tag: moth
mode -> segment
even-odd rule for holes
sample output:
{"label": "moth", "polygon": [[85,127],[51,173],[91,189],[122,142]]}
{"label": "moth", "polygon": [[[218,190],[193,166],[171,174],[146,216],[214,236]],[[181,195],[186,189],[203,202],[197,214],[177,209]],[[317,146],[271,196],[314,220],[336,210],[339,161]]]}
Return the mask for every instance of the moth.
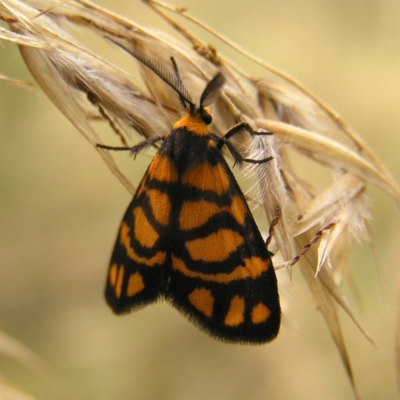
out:
{"label": "moth", "polygon": [[[123,314],[159,300],[165,300],[201,329],[216,339],[234,343],[261,344],[274,339],[279,331],[281,315],[277,281],[270,254],[252,215],[242,192],[222,153],[225,146],[237,164],[244,162],[261,163],[270,161],[272,157],[260,160],[244,159],[228,139],[245,131],[251,135],[269,134],[255,131],[246,123],[239,123],[221,137],[209,131],[212,116],[208,106],[214,102],[226,80],[220,72],[206,85],[198,105],[194,104],[182,81],[175,61],[171,57],[174,73],[159,65],[143,53],[115,42],[129,52],[161,78],[176,92],[186,114],[175,123],[169,134],[150,138],[129,149],[135,155],[144,149],[161,141],[158,151],[151,162],[122,220],[111,258],[105,293],[107,302],[116,314]],[[98,145],[104,149],[123,150],[127,148]]]}

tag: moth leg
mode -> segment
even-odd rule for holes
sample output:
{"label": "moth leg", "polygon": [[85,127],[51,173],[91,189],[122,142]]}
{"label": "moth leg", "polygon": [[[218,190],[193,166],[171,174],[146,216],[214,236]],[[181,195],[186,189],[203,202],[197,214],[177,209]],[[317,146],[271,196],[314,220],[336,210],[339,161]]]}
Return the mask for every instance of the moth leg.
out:
{"label": "moth leg", "polygon": [[273,135],[273,133],[268,131],[257,131],[253,130],[251,126],[246,122],[241,122],[229,129],[221,139],[225,139],[226,140],[238,133],[245,131],[251,135],[251,136],[256,135]]}
{"label": "moth leg", "polygon": [[126,140],[121,130],[117,125],[117,124],[111,117],[103,107],[95,94],[89,91],[87,91],[87,97],[88,99],[93,105],[97,107],[100,114],[102,118],[106,120],[109,124],[110,126],[120,139],[124,145],[128,147],[127,141]]}
{"label": "moth leg", "polygon": [[241,122],[230,129],[226,132],[224,136],[219,139],[216,146],[220,149],[225,145],[228,149],[234,159],[234,167],[237,163],[240,166],[244,162],[255,164],[261,164],[272,160],[274,158],[271,156],[260,160],[250,159],[244,158],[229,141],[230,138],[236,134],[244,132],[244,131],[248,133],[252,136],[257,135],[272,135],[272,132],[264,131],[254,131],[249,124],[245,122]]}
{"label": "moth leg", "polygon": [[101,148],[106,150],[121,151],[130,151],[132,155],[136,156],[139,152],[155,144],[160,140],[164,140],[166,136],[158,136],[156,137],[152,137],[145,140],[132,147],[116,147],[99,144],[96,144],[96,147]]}

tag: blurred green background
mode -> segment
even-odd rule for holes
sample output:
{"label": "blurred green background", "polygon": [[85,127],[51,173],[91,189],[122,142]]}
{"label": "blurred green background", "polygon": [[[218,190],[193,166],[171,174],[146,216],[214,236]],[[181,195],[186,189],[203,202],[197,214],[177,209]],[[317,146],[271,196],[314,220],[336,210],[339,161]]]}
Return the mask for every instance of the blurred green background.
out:
{"label": "blurred green background", "polygon": [[[269,345],[258,347],[237,346],[220,343],[206,336],[166,304],[158,304],[124,317],[115,317],[103,300],[103,289],[110,255],[119,223],[131,197],[109,171],[94,150],[38,89],[30,93],[0,82],[0,329],[28,346],[48,364],[47,376],[20,364],[12,358],[0,355],[0,375],[9,383],[41,399],[133,399],[137,400],[170,399],[253,399],[353,399],[352,392],[338,354],[320,314],[288,282],[286,271],[278,271],[278,279],[287,283],[281,286],[284,318],[279,337]],[[329,104],[361,135],[400,183],[400,2],[393,0],[313,0],[247,1],[229,0],[207,1],[183,0],[175,5],[188,6],[191,13],[245,48],[297,77]],[[360,394],[363,399],[397,399],[394,369],[394,339],[396,290],[398,274],[400,214],[393,200],[374,187],[369,187],[373,208],[372,229],[376,258],[367,243],[355,244],[349,259],[356,296],[347,282],[343,289],[361,322],[377,343],[378,349],[369,344],[345,314],[341,311],[341,321]],[[103,0],[98,3],[132,19],[171,32],[170,28],[139,1]],[[19,79],[32,80],[15,46],[6,44],[1,53],[0,72]],[[196,27],[194,32],[255,76],[267,76],[264,71]],[[136,185],[146,168],[140,161],[132,164],[130,177]],[[302,285],[299,272],[294,267],[293,282]]]}

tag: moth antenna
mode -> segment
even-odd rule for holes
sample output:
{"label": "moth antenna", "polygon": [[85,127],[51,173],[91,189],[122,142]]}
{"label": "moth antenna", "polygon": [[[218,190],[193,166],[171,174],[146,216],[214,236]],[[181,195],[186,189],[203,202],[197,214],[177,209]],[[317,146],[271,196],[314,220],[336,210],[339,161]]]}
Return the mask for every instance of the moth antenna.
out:
{"label": "moth antenna", "polygon": [[213,79],[208,83],[201,96],[200,103],[200,107],[201,109],[213,103],[219,95],[221,87],[225,84],[225,79],[223,75],[220,72],[216,75],[215,75]]}
{"label": "moth antenna", "polygon": [[[178,67],[174,58],[172,57],[170,57],[170,59],[174,69],[176,80],[179,86],[180,87],[184,88],[183,82],[180,75]],[[178,92],[179,98],[180,101],[184,108],[186,108],[186,102],[184,97]],[[190,103],[189,103],[191,107],[194,106]]]}
{"label": "moth antenna", "polygon": [[173,74],[162,64],[141,51],[132,46],[127,45],[109,37],[105,36],[105,38],[120,47],[126,51],[134,57],[139,61],[150,69],[174,90],[179,96],[181,102],[187,102],[191,107],[194,106],[190,95],[186,88],[185,88],[179,75]]}

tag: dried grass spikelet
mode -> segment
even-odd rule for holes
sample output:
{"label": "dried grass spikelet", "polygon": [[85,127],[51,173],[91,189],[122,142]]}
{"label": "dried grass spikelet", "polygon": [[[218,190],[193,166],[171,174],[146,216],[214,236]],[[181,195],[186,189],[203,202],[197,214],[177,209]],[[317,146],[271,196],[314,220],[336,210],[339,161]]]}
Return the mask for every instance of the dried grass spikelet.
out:
{"label": "dried grass spikelet", "polygon": [[[286,264],[312,240],[318,232],[321,238],[301,259],[300,266],[316,306],[321,311],[338,349],[357,397],[350,364],[338,318],[338,305],[346,311],[366,337],[370,340],[352,313],[333,276],[334,270],[342,270],[346,261],[342,254],[348,251],[352,239],[368,231],[369,205],[365,189],[366,183],[372,183],[388,193],[400,204],[400,192],[384,168],[358,136],[347,127],[334,112],[292,78],[248,54],[233,44],[227,43],[287,81],[291,85],[253,78],[196,38],[164,13],[166,8],[184,18],[190,18],[183,10],[150,1],[146,3],[192,43],[191,48],[157,30],[146,28],[86,1],[27,1],[9,0],[0,2],[0,12],[3,19],[9,22],[11,31],[0,28],[0,38],[18,44],[25,61],[39,84],[50,98],[92,145],[102,142],[89,122],[96,117],[103,117],[125,138],[133,129],[145,137],[158,136],[166,133],[183,112],[176,94],[146,67],[140,65],[143,78],[149,90],[144,91],[111,62],[95,54],[68,34],[62,25],[64,21],[91,29],[102,37],[106,36],[140,49],[157,62],[172,70],[169,59],[172,55],[178,64],[184,84],[196,100],[208,81],[220,70],[227,79],[222,94],[212,108],[216,118],[211,129],[221,134],[238,121],[248,121],[254,128],[272,131],[274,135],[251,138],[244,135],[239,144],[249,158],[274,157],[273,161],[262,165],[247,166],[246,174],[255,181],[259,193],[256,200],[264,210],[270,223],[281,209],[282,215],[275,229],[272,252],[279,251]],[[301,153],[327,169],[333,175],[333,184],[319,192],[307,182],[307,177],[300,176],[290,161],[289,149]],[[121,172],[108,151],[96,148],[112,171],[133,194],[134,188]],[[219,35],[220,40],[228,41]]]}

